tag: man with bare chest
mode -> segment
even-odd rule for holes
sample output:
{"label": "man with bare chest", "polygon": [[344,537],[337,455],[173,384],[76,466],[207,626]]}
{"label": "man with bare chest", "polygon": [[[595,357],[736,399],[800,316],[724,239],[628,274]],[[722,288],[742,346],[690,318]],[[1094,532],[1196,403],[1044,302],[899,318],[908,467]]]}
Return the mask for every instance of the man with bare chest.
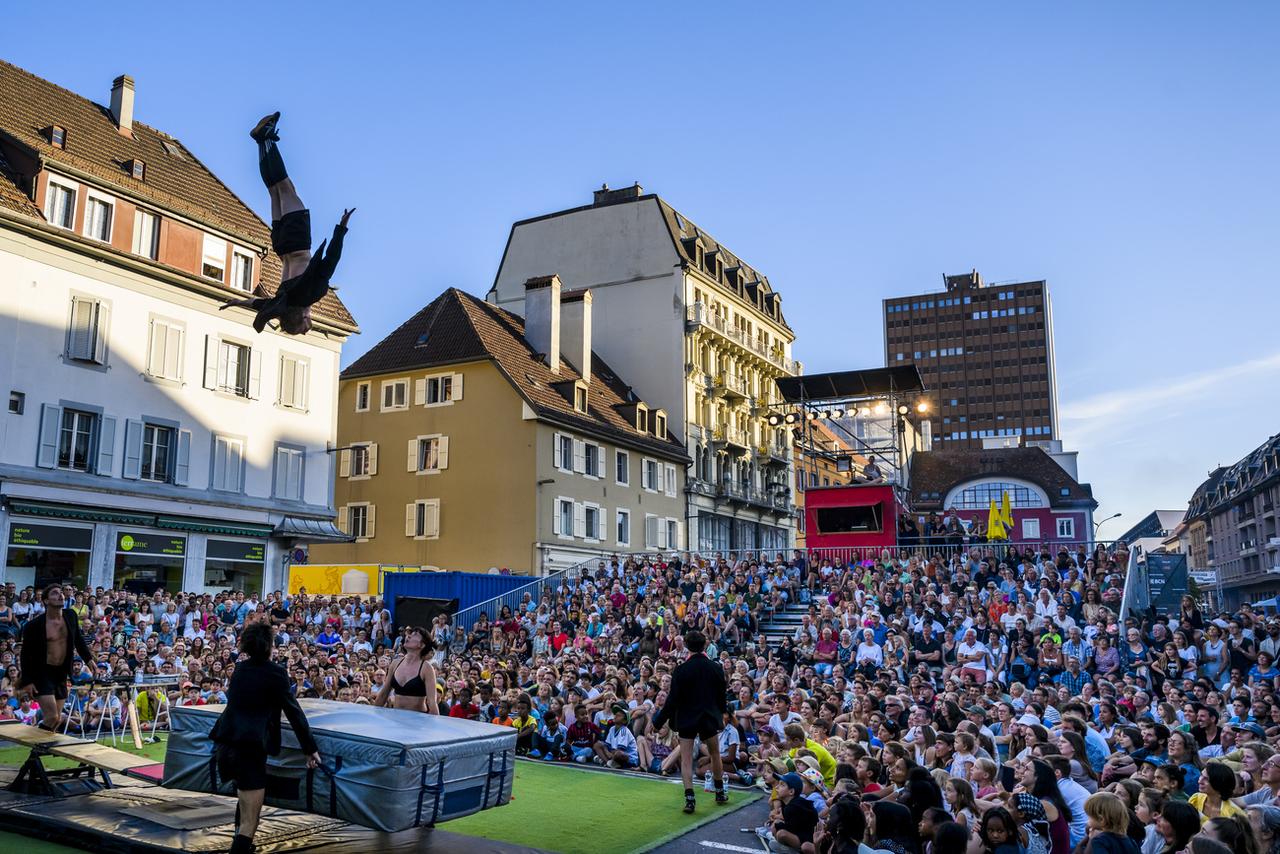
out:
{"label": "man with bare chest", "polygon": [[68,694],[68,685],[73,663],[73,651],[78,654],[86,666],[91,668],[94,662],[92,652],[80,631],[78,618],[74,611],[65,607],[66,603],[62,588],[54,584],[42,591],[46,610],[43,614],[29,621],[23,630],[20,656],[22,690],[31,692],[36,698],[42,713],[41,727],[56,731],[61,721],[61,706]]}

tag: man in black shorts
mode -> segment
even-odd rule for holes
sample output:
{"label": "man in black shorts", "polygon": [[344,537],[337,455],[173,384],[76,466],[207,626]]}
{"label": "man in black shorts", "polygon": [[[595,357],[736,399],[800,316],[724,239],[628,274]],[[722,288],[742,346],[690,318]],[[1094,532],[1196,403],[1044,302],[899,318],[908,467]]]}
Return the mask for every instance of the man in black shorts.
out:
{"label": "man in black shorts", "polygon": [[36,697],[42,712],[41,727],[55,732],[61,721],[61,707],[69,692],[68,687],[73,664],[73,652],[79,654],[87,669],[93,670],[94,657],[80,630],[78,615],[66,605],[62,588],[55,584],[43,589],[44,613],[29,621],[22,631],[20,659],[22,687]]}
{"label": "man in black shorts", "polygon": [[236,666],[227,693],[227,705],[209,734],[215,743],[216,766],[219,779],[234,781],[238,797],[236,834],[231,849],[232,854],[246,854],[253,851],[253,841],[268,786],[267,756],[279,754],[281,747],[281,712],[286,716],[302,750],[308,755],[307,767],[311,769],[319,767],[321,760],[304,713],[290,692],[290,679],[284,668],[271,662],[273,633],[268,622],[258,620],[247,623],[240,640],[240,651],[249,658]]}
{"label": "man in black shorts", "polygon": [[694,630],[684,635],[684,644],[692,655],[674,670],[666,704],[654,718],[653,725],[657,731],[667,722],[677,730],[680,742],[682,780],[685,788],[685,813],[693,813],[697,806],[693,787],[694,741],[699,738],[709,754],[717,804],[728,804],[722,760],[719,748],[719,737],[727,707],[727,688],[723,668],[705,656],[706,638],[701,632]]}
{"label": "man in black shorts", "polygon": [[277,112],[262,118],[249,134],[258,145],[260,172],[270,194],[272,210],[272,248],[282,260],[282,281],[274,296],[228,301],[221,309],[234,306],[252,308],[257,312],[253,324],[256,331],[261,332],[270,320],[277,320],[283,332],[296,335],[304,334],[311,329],[310,308],[328,293],[330,280],[340,257],[349,219],[354,209],[345,210],[340,223],[335,227],[331,241],[322,242],[313,257],[311,250],[310,212],[301,201],[284,165],[279,151],[277,125],[281,113]]}

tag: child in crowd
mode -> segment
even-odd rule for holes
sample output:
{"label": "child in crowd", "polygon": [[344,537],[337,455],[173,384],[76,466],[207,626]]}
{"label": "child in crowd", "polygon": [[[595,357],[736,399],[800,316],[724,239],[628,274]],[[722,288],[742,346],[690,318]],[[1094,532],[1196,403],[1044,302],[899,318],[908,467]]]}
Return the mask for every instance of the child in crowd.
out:
{"label": "child in crowd", "polygon": [[1141,854],[1159,854],[1165,846],[1165,840],[1157,828],[1157,820],[1169,798],[1162,790],[1154,788],[1144,788],[1139,796],[1138,803],[1135,811],[1138,818],[1145,828],[1144,840],[1141,844]]}
{"label": "child in crowd", "polygon": [[1139,854],[1139,847],[1127,834],[1129,811],[1119,796],[1111,792],[1097,792],[1086,800],[1084,806],[1089,837],[1088,845],[1090,854]]}
{"label": "child in crowd", "polygon": [[581,702],[574,706],[575,721],[568,729],[567,734],[568,749],[573,761],[579,763],[589,762],[594,753],[593,748],[596,742],[600,740],[602,733],[592,720],[585,703]]}
{"label": "child in crowd", "polygon": [[568,733],[568,729],[559,721],[557,713],[550,709],[544,716],[535,738],[535,749],[528,754],[533,758],[541,758],[548,761],[557,761],[566,758]]}
{"label": "child in crowd", "polygon": [[495,716],[491,719],[491,723],[502,726],[513,726],[513,721],[510,714],[511,710],[511,704],[508,700],[504,699],[497,704],[497,708]]}

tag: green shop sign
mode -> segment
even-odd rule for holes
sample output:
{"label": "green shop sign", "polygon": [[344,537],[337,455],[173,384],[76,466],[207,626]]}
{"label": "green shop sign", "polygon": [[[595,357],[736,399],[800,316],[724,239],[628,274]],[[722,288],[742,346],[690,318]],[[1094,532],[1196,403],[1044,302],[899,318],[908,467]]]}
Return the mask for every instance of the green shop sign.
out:
{"label": "green shop sign", "polygon": [[93,528],[75,527],[30,523],[15,519],[11,521],[8,541],[10,546],[38,549],[92,551]]}
{"label": "green shop sign", "polygon": [[117,552],[125,554],[155,555],[181,557],[185,556],[186,539],[182,537],[176,537],[158,534],[120,533],[117,540]]}
{"label": "green shop sign", "polygon": [[215,539],[209,538],[206,545],[206,559],[261,563],[265,560],[265,543]]}

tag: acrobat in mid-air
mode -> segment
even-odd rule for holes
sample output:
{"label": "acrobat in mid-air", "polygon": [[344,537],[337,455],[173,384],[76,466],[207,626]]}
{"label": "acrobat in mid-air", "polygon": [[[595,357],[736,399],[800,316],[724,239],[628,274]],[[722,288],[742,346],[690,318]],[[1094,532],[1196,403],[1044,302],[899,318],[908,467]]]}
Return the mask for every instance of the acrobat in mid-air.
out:
{"label": "acrobat in mid-air", "polygon": [[286,171],[278,146],[277,123],[281,114],[277,112],[262,118],[249,134],[258,145],[260,172],[270,194],[272,211],[271,246],[282,261],[282,281],[274,295],[229,301],[220,308],[236,307],[252,308],[257,313],[252,325],[260,333],[272,319],[278,321],[281,331],[295,335],[305,334],[312,328],[310,309],[330,291],[329,283],[340,257],[348,221],[355,208],[345,210],[340,222],[334,229],[332,238],[322,243],[312,255],[310,213],[304,205]]}

